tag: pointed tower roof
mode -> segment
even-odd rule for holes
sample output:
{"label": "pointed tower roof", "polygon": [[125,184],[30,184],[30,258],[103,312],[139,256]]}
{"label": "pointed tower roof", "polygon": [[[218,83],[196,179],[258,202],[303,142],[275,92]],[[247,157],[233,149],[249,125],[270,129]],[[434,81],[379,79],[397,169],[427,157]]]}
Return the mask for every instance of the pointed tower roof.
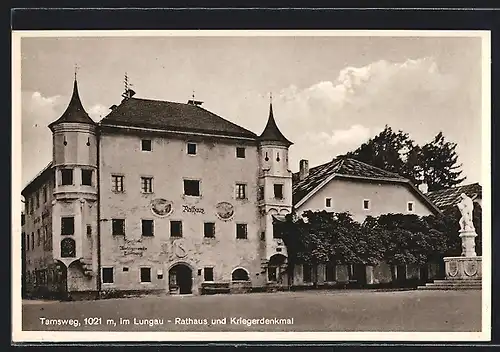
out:
{"label": "pointed tower roof", "polygon": [[48,126],[51,130],[54,125],[66,122],[82,123],[86,124],[90,124],[94,125],[95,123],[90,117],[84,109],[80,99],[78,91],[78,87],[76,78],[75,77],[72,96],[70,100],[69,104],[65,111],[60,118],[53,122]]}
{"label": "pointed tower roof", "polygon": [[282,134],[277,125],[274,118],[273,111],[272,102],[270,102],[269,118],[266,126],[262,133],[259,137],[259,141],[270,141],[285,145],[288,147],[294,143],[290,141]]}

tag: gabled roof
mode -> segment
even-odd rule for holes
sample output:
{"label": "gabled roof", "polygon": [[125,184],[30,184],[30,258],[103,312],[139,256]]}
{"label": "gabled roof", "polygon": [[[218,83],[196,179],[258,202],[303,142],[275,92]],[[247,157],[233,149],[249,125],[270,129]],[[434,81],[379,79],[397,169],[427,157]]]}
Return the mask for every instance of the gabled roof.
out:
{"label": "gabled roof", "polygon": [[94,125],[95,123],[90,117],[84,109],[80,99],[78,91],[78,86],[75,78],[74,83],[72,96],[67,108],[60,118],[48,125],[48,127],[52,129],[53,126],[60,123],[69,122],[82,123]]}
{"label": "gabled roof", "polygon": [[311,168],[308,175],[302,180],[299,179],[299,173],[293,173],[292,178],[293,203],[296,208],[301,205],[335,177],[342,177],[370,181],[402,183],[407,185],[427,203],[431,209],[438,213],[441,211],[431,202],[407,179],[399,175],[347,157],[340,157],[334,159],[330,162]]}
{"label": "gabled roof", "polygon": [[284,145],[288,147],[294,143],[290,141],[282,134],[277,125],[274,118],[273,113],[272,103],[271,102],[270,107],[268,121],[262,133],[259,137],[259,141],[267,141],[276,142]]}
{"label": "gabled roof", "polygon": [[197,105],[191,104],[135,98],[124,99],[119,106],[117,106],[99,123],[103,126],[116,125],[126,127],[136,127],[151,128],[170,131],[179,131],[205,133],[241,137],[245,137],[254,139],[257,137],[254,133],[239,126]]}
{"label": "gabled roof", "polygon": [[426,195],[436,206],[442,210],[449,208],[454,206],[460,202],[460,196],[463,192],[468,196],[474,200],[478,198],[481,199],[482,197],[482,186],[478,183],[475,183],[466,185],[454,187],[426,193]]}

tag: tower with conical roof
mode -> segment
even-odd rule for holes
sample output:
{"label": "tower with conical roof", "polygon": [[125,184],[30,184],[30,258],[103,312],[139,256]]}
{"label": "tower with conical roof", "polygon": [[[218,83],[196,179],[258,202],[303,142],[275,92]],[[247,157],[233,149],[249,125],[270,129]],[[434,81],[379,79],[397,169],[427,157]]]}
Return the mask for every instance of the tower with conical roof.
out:
{"label": "tower with conical roof", "polygon": [[97,253],[96,236],[98,223],[97,206],[97,130],[97,125],[89,116],[83,106],[79,96],[77,80],[75,75],[72,96],[66,109],[62,115],[48,126],[52,132],[53,138],[53,168],[55,173],[54,194],[52,211],[53,251],[53,258],[67,268],[67,281],[68,289],[76,291],[92,291],[97,289]]}
{"label": "tower with conical roof", "polygon": [[292,211],[292,175],[289,169],[288,158],[289,147],[293,144],[280,132],[275,120],[273,110],[272,99],[269,106],[269,115],[267,123],[262,133],[258,138],[259,148],[259,185],[260,189],[259,194],[259,205],[262,216],[262,222],[261,226],[263,238],[265,241],[265,259],[268,265],[268,281],[273,282],[275,277],[279,282],[279,266],[285,262],[287,256],[286,249],[278,233],[274,229],[274,223],[282,219]]}

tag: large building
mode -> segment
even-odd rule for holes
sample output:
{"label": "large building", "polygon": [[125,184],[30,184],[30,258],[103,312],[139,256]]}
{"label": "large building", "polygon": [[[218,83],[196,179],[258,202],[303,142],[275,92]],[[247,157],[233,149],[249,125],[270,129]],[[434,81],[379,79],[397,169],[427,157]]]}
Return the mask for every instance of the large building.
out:
{"label": "large building", "polygon": [[[293,202],[294,210],[299,216],[305,211],[349,212],[353,219],[362,223],[367,216],[377,217],[381,215],[390,213],[413,214],[423,216],[440,213],[440,211],[424,193],[407,179],[399,175],[347,157],[338,157],[327,163],[310,168],[308,160],[301,160],[299,166],[299,172],[293,174]],[[402,281],[409,279],[425,279],[424,276],[435,277],[438,273],[438,268],[433,264],[423,268],[413,265],[393,267],[381,262],[378,266],[353,265],[336,265],[331,263],[314,266],[297,264],[294,269],[293,285],[337,285],[341,283],[355,282],[362,285],[384,284],[389,283],[396,279]]]}
{"label": "large building", "polygon": [[76,296],[109,291],[135,291],[197,294],[209,288],[246,289],[275,283],[278,264],[286,258],[286,248],[273,234],[273,216],[289,214],[292,209],[292,175],[288,166],[288,150],[292,143],[283,136],[276,125],[271,104],[267,123],[261,135],[257,135],[206,110],[196,100],[180,103],[135,98],[133,90],[127,89],[120,104],[111,106],[111,112],[97,124],[91,119],[81,104],[76,78],[72,96],[66,111],[49,126],[53,135],[53,159],[22,191],[26,206],[24,233],[26,291],[32,295]]}

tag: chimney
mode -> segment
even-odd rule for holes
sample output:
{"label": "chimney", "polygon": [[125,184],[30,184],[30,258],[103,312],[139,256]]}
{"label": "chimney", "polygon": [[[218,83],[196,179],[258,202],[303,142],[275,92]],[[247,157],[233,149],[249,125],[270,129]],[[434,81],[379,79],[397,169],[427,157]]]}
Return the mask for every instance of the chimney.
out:
{"label": "chimney", "polygon": [[428,187],[427,183],[422,182],[424,183],[419,184],[418,188],[422,193],[426,194],[428,191]]}
{"label": "chimney", "polygon": [[309,175],[309,167],[308,160],[302,159],[299,163],[299,179],[302,180]]}

